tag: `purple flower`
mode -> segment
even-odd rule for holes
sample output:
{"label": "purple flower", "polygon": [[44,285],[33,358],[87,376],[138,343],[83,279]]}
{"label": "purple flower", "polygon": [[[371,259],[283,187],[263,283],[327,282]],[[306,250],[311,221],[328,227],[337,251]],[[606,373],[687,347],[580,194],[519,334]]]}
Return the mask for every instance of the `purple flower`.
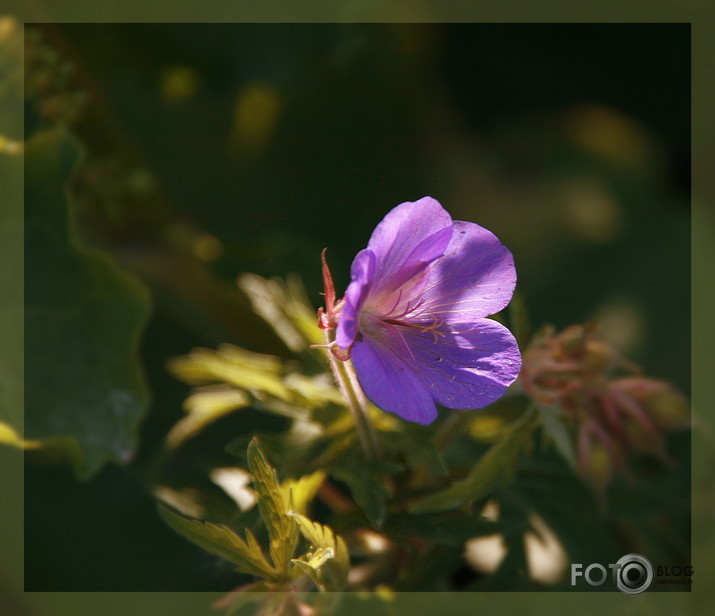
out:
{"label": "purple flower", "polygon": [[437,416],[436,403],[452,409],[481,408],[496,400],[519,375],[521,356],[515,339],[504,326],[486,317],[503,309],[510,300],[515,286],[516,276],[512,254],[492,233],[474,223],[453,220],[434,198],[425,197],[417,201],[402,203],[389,212],[374,231],[366,248],[357,254],[351,268],[351,278],[340,311],[336,334],[336,346],[350,355],[363,390],[375,405],[412,422],[430,424]]}

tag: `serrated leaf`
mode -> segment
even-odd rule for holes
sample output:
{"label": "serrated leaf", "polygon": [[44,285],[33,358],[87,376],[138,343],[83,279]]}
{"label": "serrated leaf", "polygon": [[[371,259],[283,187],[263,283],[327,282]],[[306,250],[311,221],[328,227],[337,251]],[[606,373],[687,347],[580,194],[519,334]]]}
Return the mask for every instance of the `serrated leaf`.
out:
{"label": "serrated leaf", "polygon": [[329,527],[313,521],[295,512],[293,516],[301,533],[313,550],[332,550],[333,558],[325,563],[321,571],[321,579],[327,590],[340,590],[345,586],[350,565],[348,549],[343,539]]}
{"label": "serrated leaf", "polygon": [[175,513],[163,506],[159,506],[159,513],[170,527],[183,536],[207,551],[234,563],[239,571],[273,580],[278,579],[278,572],[270,564],[265,557],[260,546],[250,531],[245,529],[246,540],[244,540],[231,529],[224,525],[187,518]]}
{"label": "serrated leaf", "polygon": [[248,446],[247,455],[249,469],[253,478],[254,489],[258,497],[258,506],[262,517],[268,529],[270,540],[270,555],[275,566],[284,576],[288,575],[290,564],[298,539],[298,528],[295,520],[290,513],[274,470],[268,463],[258,444],[258,440],[254,438]]}
{"label": "serrated leaf", "polygon": [[446,489],[419,500],[410,507],[410,512],[414,514],[444,511],[457,508],[469,501],[483,497],[491,490],[500,478],[514,471],[520,454],[531,444],[531,437],[537,413],[530,408],[523,417],[501,441],[491,447],[472,469],[465,478],[454,483]]}
{"label": "serrated leaf", "polygon": [[328,589],[323,582],[320,569],[331,559],[334,558],[335,554],[333,548],[317,548],[314,553],[310,553],[302,559],[292,559],[293,564],[310,577],[319,589],[324,591]]}
{"label": "serrated leaf", "polygon": [[556,449],[574,470],[577,468],[577,459],[573,439],[569,433],[561,417],[561,411],[555,408],[550,407],[546,407],[539,405],[539,412],[540,422],[544,430],[546,435],[553,443]]}
{"label": "serrated leaf", "polygon": [[87,478],[108,461],[127,462],[134,452],[138,425],[147,407],[148,397],[136,357],[139,335],[149,313],[148,294],[135,279],[120,271],[107,256],[80,246],[75,237],[72,208],[66,192],[68,179],[79,158],[78,148],[63,129],[54,129],[36,135],[27,143],[25,161],[26,180],[25,201],[25,381],[33,385],[25,391],[25,440],[41,440],[70,438],[76,442],[79,456],[73,462],[80,478]]}

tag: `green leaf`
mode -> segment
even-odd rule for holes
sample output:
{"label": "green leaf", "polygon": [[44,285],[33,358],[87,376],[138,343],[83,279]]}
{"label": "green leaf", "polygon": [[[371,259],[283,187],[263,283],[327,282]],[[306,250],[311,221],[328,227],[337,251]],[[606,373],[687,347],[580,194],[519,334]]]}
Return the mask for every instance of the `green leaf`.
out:
{"label": "green leaf", "polygon": [[572,436],[569,433],[563,420],[563,413],[557,408],[538,405],[540,422],[544,430],[545,434],[553,443],[555,448],[575,471],[577,467],[577,459]]}
{"label": "green leaf", "polygon": [[492,521],[478,515],[465,515],[461,512],[451,511],[421,515],[400,514],[389,517],[383,530],[387,535],[396,540],[410,541],[416,538],[437,544],[458,546],[462,545],[471,538],[507,532],[506,525],[501,522]]}
{"label": "green leaf", "polygon": [[250,299],[254,311],[265,320],[291,351],[302,351],[308,348],[309,344],[319,344],[323,342],[323,336],[317,325],[317,317],[306,296],[305,291],[297,278],[290,278],[285,282],[278,278],[266,279],[254,274],[242,274],[238,280],[238,285]]}
{"label": "green leaf", "polygon": [[309,553],[302,559],[292,559],[292,561],[301,571],[309,576],[320,590],[325,591],[327,589],[321,578],[320,571],[324,564],[334,557],[334,550],[331,548],[319,548],[313,553]]}
{"label": "green leaf", "polygon": [[224,525],[187,518],[175,513],[163,506],[159,506],[159,512],[167,524],[178,533],[209,552],[226,559],[235,564],[238,571],[274,580],[278,579],[278,573],[268,562],[255,538],[249,530],[245,530],[246,537],[245,541],[231,529]]}
{"label": "green leaf", "polygon": [[310,504],[314,499],[324,480],[327,475],[322,471],[317,471],[311,474],[303,476],[296,480],[290,480],[283,482],[282,486],[283,496],[291,511],[305,515]]}
{"label": "green leaf", "polygon": [[247,457],[249,468],[253,478],[253,485],[258,497],[258,506],[262,517],[268,529],[270,540],[270,555],[275,566],[283,575],[287,576],[298,539],[298,528],[295,520],[291,515],[274,470],[268,463],[258,444],[258,439],[254,438],[248,446]]}
{"label": "green leaf", "polygon": [[409,426],[405,431],[391,431],[384,434],[383,438],[390,449],[404,456],[408,466],[413,469],[423,467],[427,472],[444,477],[448,473],[443,459],[430,435],[416,430],[411,430]]}
{"label": "green leaf", "polygon": [[330,468],[329,473],[334,477],[347,485],[355,501],[362,509],[369,520],[375,527],[380,528],[385,520],[386,512],[386,500],[390,497],[390,493],[381,480],[379,469],[375,469],[367,462],[358,468],[343,465]]}
{"label": "green leaf", "polygon": [[147,407],[148,397],[136,357],[139,335],[149,312],[148,297],[143,287],[132,278],[119,270],[106,256],[78,245],[74,232],[72,208],[66,193],[68,179],[78,160],[78,148],[63,130],[56,129],[38,134],[27,143],[25,164],[26,176],[25,206],[26,210],[25,365],[27,387],[25,401],[25,440],[72,439],[78,444],[73,462],[79,476],[86,479],[108,461],[126,462],[134,452],[138,425]]}
{"label": "green leaf", "polygon": [[187,415],[176,423],[167,434],[165,441],[165,447],[170,450],[175,449],[200,432],[209,425],[237,409],[248,406],[250,402],[249,396],[241,390],[219,386],[207,386],[196,390],[185,400],[184,405]]}
{"label": "green leaf", "polygon": [[346,584],[350,565],[348,549],[343,539],[329,527],[313,521],[299,514],[293,514],[301,533],[313,550],[330,550],[333,556],[330,560],[326,559],[321,565],[321,575],[319,579],[327,590],[341,590]]}
{"label": "green leaf", "polygon": [[520,348],[525,349],[530,338],[532,330],[528,313],[522,294],[517,289],[513,295],[508,310],[509,318],[511,329]]}
{"label": "green leaf", "polygon": [[[23,272],[19,266],[23,255],[23,160],[19,153],[12,154],[6,149],[0,152],[0,181],[3,203],[0,209],[0,278],[4,288],[0,296],[0,338],[3,342],[0,354],[0,421],[7,424],[4,441],[0,436],[0,442],[20,444],[23,420],[23,293]],[[23,108],[19,99],[18,109]],[[18,59],[22,55],[18,47]]]}
{"label": "green leaf", "polygon": [[469,501],[478,499],[488,494],[500,478],[511,473],[515,470],[520,454],[531,445],[531,437],[537,414],[530,408],[522,418],[501,441],[491,447],[472,469],[465,478],[454,483],[446,489],[426,497],[410,506],[410,513],[425,513],[450,510],[459,507]]}
{"label": "green leaf", "polygon": [[217,351],[201,348],[194,349],[189,355],[171,359],[168,363],[168,368],[175,376],[192,385],[200,385],[210,383],[226,383],[250,392],[260,400],[269,395],[289,403],[294,397],[282,381],[282,362],[276,357],[251,352],[229,344],[219,345]]}

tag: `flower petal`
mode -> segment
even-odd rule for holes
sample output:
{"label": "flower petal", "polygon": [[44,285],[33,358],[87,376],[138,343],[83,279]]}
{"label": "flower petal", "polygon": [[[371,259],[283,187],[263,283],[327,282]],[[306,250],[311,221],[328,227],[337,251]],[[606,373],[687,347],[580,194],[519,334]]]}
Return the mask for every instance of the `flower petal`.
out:
{"label": "flower petal", "polygon": [[437,416],[436,406],[427,388],[414,372],[412,368],[392,345],[380,343],[373,339],[363,337],[355,342],[351,352],[351,357],[355,367],[361,387],[370,400],[382,410],[392,412],[409,421],[424,424],[432,423]]}
{"label": "flower petal", "polygon": [[374,252],[376,257],[376,270],[375,274],[376,286],[385,291],[396,288],[401,283],[399,279],[404,279],[414,274],[416,270],[443,254],[449,243],[451,235],[452,220],[450,216],[435,199],[427,196],[417,201],[402,203],[390,211],[374,230],[367,247]]}
{"label": "flower petal", "polygon": [[443,256],[429,265],[425,273],[428,282],[419,289],[424,300],[420,312],[450,323],[467,323],[493,314],[503,309],[510,302],[516,283],[516,272],[512,254],[491,232],[474,223],[455,220],[453,234]]}
{"label": "flower petal", "polygon": [[368,249],[364,249],[357,254],[351,266],[351,282],[348,286],[344,298],[344,302],[336,332],[336,342],[340,348],[347,349],[352,345],[358,333],[359,315],[366,296],[373,282],[376,262],[374,253]]}
{"label": "flower petal", "polygon": [[521,356],[516,341],[509,330],[497,322],[490,319],[480,319],[476,322],[465,324],[444,324],[439,329],[428,331],[402,327],[401,331],[412,355],[412,365],[436,402],[448,408],[457,409],[469,409],[482,408],[499,398],[517,377],[521,366]]}

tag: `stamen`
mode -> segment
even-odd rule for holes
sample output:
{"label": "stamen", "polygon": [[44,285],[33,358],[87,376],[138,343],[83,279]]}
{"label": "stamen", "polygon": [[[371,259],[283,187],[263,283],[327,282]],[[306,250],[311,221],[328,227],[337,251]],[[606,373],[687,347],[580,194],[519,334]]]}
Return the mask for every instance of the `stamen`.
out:
{"label": "stamen", "polygon": [[404,335],[398,329],[391,325],[388,329],[389,334],[393,336],[396,334],[398,337],[402,347],[410,356],[412,360],[415,360],[414,354],[412,352],[410,347],[404,338]]}
{"label": "stamen", "polygon": [[432,322],[428,324],[420,324],[403,321],[394,318],[388,319],[384,319],[383,322],[389,325],[405,327],[406,328],[415,329],[421,332],[429,332],[433,333],[435,345],[438,341],[438,338],[444,337],[445,332],[438,330],[445,322],[434,315],[429,315],[432,320]]}

